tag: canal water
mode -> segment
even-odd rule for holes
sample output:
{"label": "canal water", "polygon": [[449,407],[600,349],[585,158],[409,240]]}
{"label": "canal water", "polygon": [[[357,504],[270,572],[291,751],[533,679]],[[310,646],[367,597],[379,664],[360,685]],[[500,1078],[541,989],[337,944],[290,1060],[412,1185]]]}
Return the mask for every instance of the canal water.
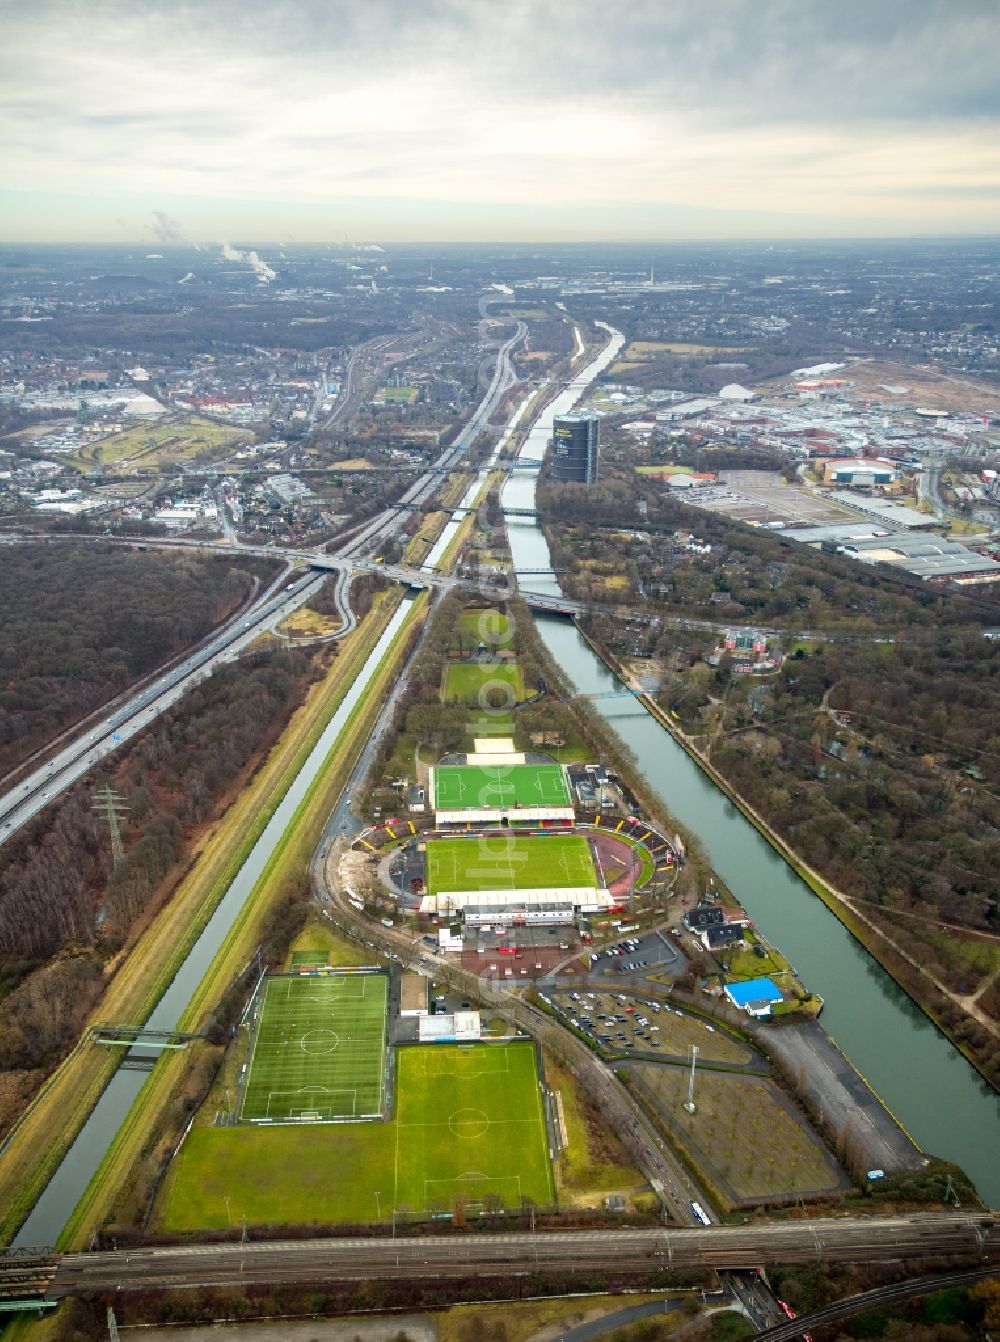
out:
{"label": "canal water", "polygon": [[[808,988],[824,997],[823,1025],[922,1149],[962,1165],[990,1206],[1000,1206],[1000,1098],[976,1072],[660,724],[631,697],[596,699],[593,705],[632,750],[646,779],[672,815],[699,837],[718,873],[735,893],[766,938],[788,956]],[[581,694],[607,694],[622,686],[568,620],[541,616],[536,623],[550,652]],[[510,518],[507,522],[515,570],[552,568],[547,544],[536,521]],[[534,508],[535,477],[514,475],[504,489],[503,504],[509,508]],[[559,592],[555,576],[527,580],[534,591]],[[529,439],[524,450],[541,457],[546,445],[540,439]]]}
{"label": "canal water", "polygon": [[[145,1023],[149,1029],[175,1030],[193,994],[207,972],[220,946],[255,886],[267,862],[329,754],[414,603],[409,598],[401,603],[341,702],[167,990]],[[16,1247],[54,1245],[148,1077],[148,1073],[119,1068],[14,1240]]]}

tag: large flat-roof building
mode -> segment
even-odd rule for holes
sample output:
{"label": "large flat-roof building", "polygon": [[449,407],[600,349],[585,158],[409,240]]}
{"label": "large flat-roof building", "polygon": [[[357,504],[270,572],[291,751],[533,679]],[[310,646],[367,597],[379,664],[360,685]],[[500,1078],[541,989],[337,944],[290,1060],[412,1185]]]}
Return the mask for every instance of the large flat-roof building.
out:
{"label": "large flat-roof building", "polygon": [[887,537],[849,542],[835,547],[842,553],[861,562],[872,564],[882,564],[907,571],[921,580],[949,580],[960,584],[1000,581],[1000,563],[987,556],[982,556],[961,543],[939,536],[898,533]]}
{"label": "large flat-roof building", "polygon": [[463,916],[467,927],[484,926],[573,925],[578,914],[604,915],[621,906],[607,889],[598,887],[555,887],[489,891],[483,890],[449,891],[422,897],[419,909],[421,915],[431,917]]}

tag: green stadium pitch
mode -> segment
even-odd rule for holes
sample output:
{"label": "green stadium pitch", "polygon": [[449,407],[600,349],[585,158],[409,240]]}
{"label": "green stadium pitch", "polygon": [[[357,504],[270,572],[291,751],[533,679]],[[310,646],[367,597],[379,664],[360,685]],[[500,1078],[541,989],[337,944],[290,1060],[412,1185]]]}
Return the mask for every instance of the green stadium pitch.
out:
{"label": "green stadium pitch", "polygon": [[434,771],[434,807],[438,810],[455,810],[571,807],[572,802],[565,776],[561,767],[555,764],[522,765],[453,765],[437,766]]}
{"label": "green stadium pitch", "polygon": [[243,1122],[271,1124],[338,1121],[379,1117],[382,1113],[388,979],[384,974],[323,972],[312,974],[268,977],[254,1033],[248,1071],[240,1105],[240,1118]]}
{"label": "green stadium pitch", "polygon": [[459,1207],[490,1205],[517,1210],[526,1198],[538,1206],[551,1205],[555,1199],[542,1094],[534,1045],[528,1041],[509,1044],[433,1045],[400,1048],[396,1054],[397,1094],[395,1172],[395,1206],[397,1211],[452,1213]]}
{"label": "green stadium pitch", "polygon": [[584,836],[553,833],[519,836],[499,831],[480,836],[428,839],[425,853],[427,890],[432,895],[449,892],[574,888],[597,888],[597,879],[588,841]]}

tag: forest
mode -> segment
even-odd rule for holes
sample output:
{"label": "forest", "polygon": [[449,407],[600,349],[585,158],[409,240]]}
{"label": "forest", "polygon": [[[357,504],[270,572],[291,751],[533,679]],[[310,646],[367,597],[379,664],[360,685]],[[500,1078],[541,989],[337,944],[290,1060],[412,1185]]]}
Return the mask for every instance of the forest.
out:
{"label": "forest", "polygon": [[[1000,1036],[990,1024],[1000,1013],[1000,646],[982,630],[1000,622],[997,597],[919,584],[764,534],[661,497],[649,499],[645,524],[637,518],[621,479],[613,476],[594,489],[545,485],[546,524],[557,566],[570,569],[563,581],[568,593],[608,605],[612,596],[635,608],[630,616],[597,607],[583,619],[588,634],[619,659],[642,658],[660,704],[727,780],[811,868],[848,896],[898,951],[891,969],[927,1005],[994,1083],[1000,1083]],[[714,629],[678,628],[676,616],[770,627],[779,631],[771,642],[785,661],[773,675],[755,676],[738,673]],[[614,518],[629,510],[642,530],[626,532]],[[625,574],[628,591],[607,589],[607,576]],[[689,545],[691,536],[712,546],[708,555]],[[638,479],[630,486],[640,498],[652,492]]]}
{"label": "forest", "polygon": [[[314,661],[304,652],[274,648],[252,654],[219,670],[183,698],[98,771],[52,804],[35,822],[4,845],[0,881],[0,1131],[23,1081],[52,1065],[78,1036],[82,1023],[103,991],[109,967],[168,897],[182,873],[194,836],[228,804],[234,787],[277,738],[316,672]],[[126,806],[121,824],[125,860],[112,864],[107,824],[93,806],[93,792],[108,782]]]}
{"label": "forest", "polygon": [[0,653],[0,776],[6,774],[59,734],[171,658],[186,651],[237,610],[276,569],[274,562],[248,556],[232,557],[141,551],[96,542],[83,544],[68,542],[5,546],[0,573],[0,609],[4,614]]}

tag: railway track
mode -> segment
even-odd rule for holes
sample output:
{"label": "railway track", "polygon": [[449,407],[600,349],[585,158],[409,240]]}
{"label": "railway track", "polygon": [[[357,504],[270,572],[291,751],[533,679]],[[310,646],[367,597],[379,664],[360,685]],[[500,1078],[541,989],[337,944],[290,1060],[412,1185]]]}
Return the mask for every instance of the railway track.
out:
{"label": "railway track", "polygon": [[[1000,1260],[1000,1224],[994,1214],[949,1212],[870,1218],[845,1217],[738,1227],[597,1230],[392,1237],[345,1237],[269,1242],[191,1244],[46,1256],[30,1263],[31,1270],[55,1268],[46,1292],[52,1298],[109,1290],[125,1291],[198,1285],[227,1286],[256,1283],[366,1280],[383,1275],[411,1279],[442,1279],[494,1274],[517,1275],[545,1270],[563,1273],[613,1267],[642,1274],[689,1268],[743,1268],[768,1263],[917,1261],[953,1257],[989,1264]],[[27,1264],[0,1266],[0,1294],[5,1288],[5,1273],[25,1270]]]}

